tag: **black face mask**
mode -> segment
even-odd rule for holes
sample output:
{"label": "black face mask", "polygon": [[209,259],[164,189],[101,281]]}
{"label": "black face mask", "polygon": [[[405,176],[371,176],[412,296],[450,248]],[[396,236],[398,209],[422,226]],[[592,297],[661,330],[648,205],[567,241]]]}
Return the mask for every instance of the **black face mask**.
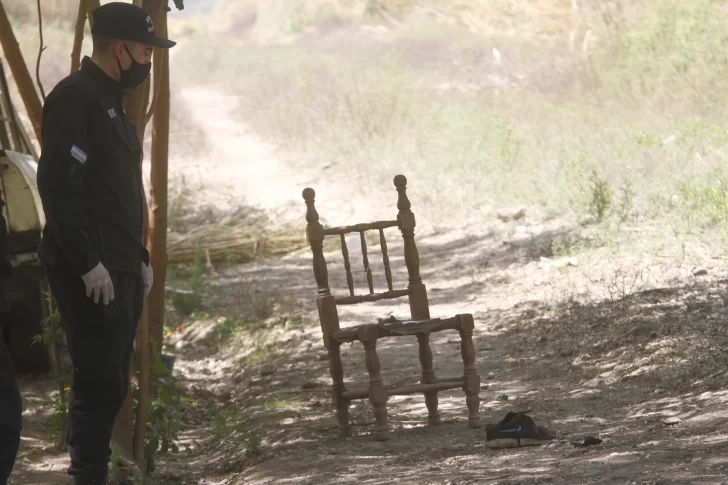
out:
{"label": "black face mask", "polygon": [[126,70],[122,70],[120,61],[117,57],[117,62],[119,66],[120,74],[120,83],[123,88],[134,89],[143,82],[144,82],[151,72],[151,63],[143,64],[137,62],[134,58],[125,43],[124,46],[132,62],[131,66]]}

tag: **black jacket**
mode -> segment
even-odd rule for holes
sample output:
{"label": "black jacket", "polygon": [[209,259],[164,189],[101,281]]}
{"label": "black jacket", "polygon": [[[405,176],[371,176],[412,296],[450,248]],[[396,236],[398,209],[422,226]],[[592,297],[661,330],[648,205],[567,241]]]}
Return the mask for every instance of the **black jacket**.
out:
{"label": "black jacket", "polygon": [[108,270],[139,273],[142,261],[149,263],[149,254],[141,244],[143,212],[141,158],[142,148],[133,125],[129,123],[122,108],[124,92],[119,83],[108,76],[89,58],[85,56],[80,70],[63,79],[48,96],[43,109],[42,132],[42,153],[38,166],[38,186],[46,219],[39,257],[52,268],[70,268],[82,276],[102,261]]}
{"label": "black jacket", "polygon": [[4,308],[6,301],[6,293],[12,273],[12,268],[9,251],[7,226],[6,221],[3,215],[2,210],[5,205],[0,192],[0,311]]}

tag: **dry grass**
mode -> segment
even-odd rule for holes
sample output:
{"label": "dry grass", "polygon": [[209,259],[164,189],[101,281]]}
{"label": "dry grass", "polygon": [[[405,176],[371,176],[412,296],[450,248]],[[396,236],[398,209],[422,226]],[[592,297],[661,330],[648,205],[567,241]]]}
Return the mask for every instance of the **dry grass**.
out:
{"label": "dry grass", "polygon": [[[500,0],[484,2],[436,0],[273,0],[264,1],[245,1],[245,10],[252,4],[257,4],[259,21],[255,29],[264,36],[297,31],[314,24],[323,16],[369,22],[382,22],[386,25],[396,26],[413,17],[426,17],[441,23],[467,29],[481,35],[517,38],[519,42],[526,40],[534,40],[565,44],[574,49],[587,48],[592,39],[593,31],[603,26],[604,18],[625,10],[627,2],[619,0],[607,2],[592,0],[575,2],[571,0]],[[241,4],[236,0],[221,0],[216,7],[219,19],[229,21],[230,17],[241,10]]]}
{"label": "dry grass", "polygon": [[[385,3],[396,23],[372,17],[372,2],[298,2],[291,0],[260,3],[256,28],[300,36],[288,45],[227,44],[201,37],[177,58],[175,69],[194,85],[236,78],[236,84],[220,83],[220,87],[240,95],[240,116],[261,134],[354,181],[359,196],[376,197],[388,189],[394,172],[415,173],[419,185],[413,196],[421,214],[436,222],[473,222],[492,207],[524,203],[545,208],[548,213],[606,220],[647,220],[671,210],[722,236],[717,215],[725,203],[714,183],[722,177],[728,139],[723,128],[728,59],[722,47],[727,39],[721,26],[728,17],[723,5],[703,0],[688,3],[665,0],[646,1],[638,12],[628,2],[409,2]],[[468,32],[461,25],[471,16],[489,21],[485,27]],[[321,27],[323,21],[338,16],[349,20],[332,29]],[[365,24],[374,22],[385,25],[373,35]],[[231,2],[222,2],[220,8],[232,9]],[[224,54],[234,48],[234,59]]]}

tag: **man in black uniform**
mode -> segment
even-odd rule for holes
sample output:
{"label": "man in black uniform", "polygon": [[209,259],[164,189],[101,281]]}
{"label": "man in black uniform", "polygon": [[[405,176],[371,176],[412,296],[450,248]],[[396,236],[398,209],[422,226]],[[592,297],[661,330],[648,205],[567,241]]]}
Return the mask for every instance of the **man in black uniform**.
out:
{"label": "man in black uniform", "polygon": [[145,295],[151,287],[152,277],[148,253],[141,243],[143,211],[141,157],[142,148],[134,126],[130,124],[122,107],[122,97],[147,78],[151,68],[152,47],[169,48],[176,43],[156,36],[151,18],[140,8],[127,3],[113,2],[93,10],[93,55],[83,59],[80,70],[63,79],[48,96],[44,106],[42,126],[42,154],[38,167],[38,186],[46,218],[46,224],[39,254],[47,267],[47,277],[61,314],[74,370],[74,380],[68,446],[71,462],[68,472],[78,484],[101,484],[105,482],[111,450],[109,446],[115,420],[127,393],[133,342]]}
{"label": "man in black uniform", "polygon": [[[12,470],[19,446],[22,420],[21,399],[14,373],[13,363],[0,337],[0,485],[5,485]],[[0,196],[0,312],[4,307],[7,287],[11,277],[12,267],[8,248],[7,227],[2,211],[4,203]]]}

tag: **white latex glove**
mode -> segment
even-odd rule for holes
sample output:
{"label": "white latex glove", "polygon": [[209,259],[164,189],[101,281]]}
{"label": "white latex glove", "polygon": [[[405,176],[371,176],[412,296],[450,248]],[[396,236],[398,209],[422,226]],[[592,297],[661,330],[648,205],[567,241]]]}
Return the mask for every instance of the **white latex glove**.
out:
{"label": "white latex glove", "polygon": [[98,303],[101,296],[105,305],[108,305],[111,300],[114,300],[114,292],[113,283],[107,269],[100,263],[88,273],[82,276],[84,282],[86,287],[86,296],[89,297],[93,294],[94,302]]}
{"label": "white latex glove", "polygon": [[144,263],[142,263],[142,276],[144,284],[144,292],[145,296],[149,294],[153,283],[153,271],[151,266]]}

